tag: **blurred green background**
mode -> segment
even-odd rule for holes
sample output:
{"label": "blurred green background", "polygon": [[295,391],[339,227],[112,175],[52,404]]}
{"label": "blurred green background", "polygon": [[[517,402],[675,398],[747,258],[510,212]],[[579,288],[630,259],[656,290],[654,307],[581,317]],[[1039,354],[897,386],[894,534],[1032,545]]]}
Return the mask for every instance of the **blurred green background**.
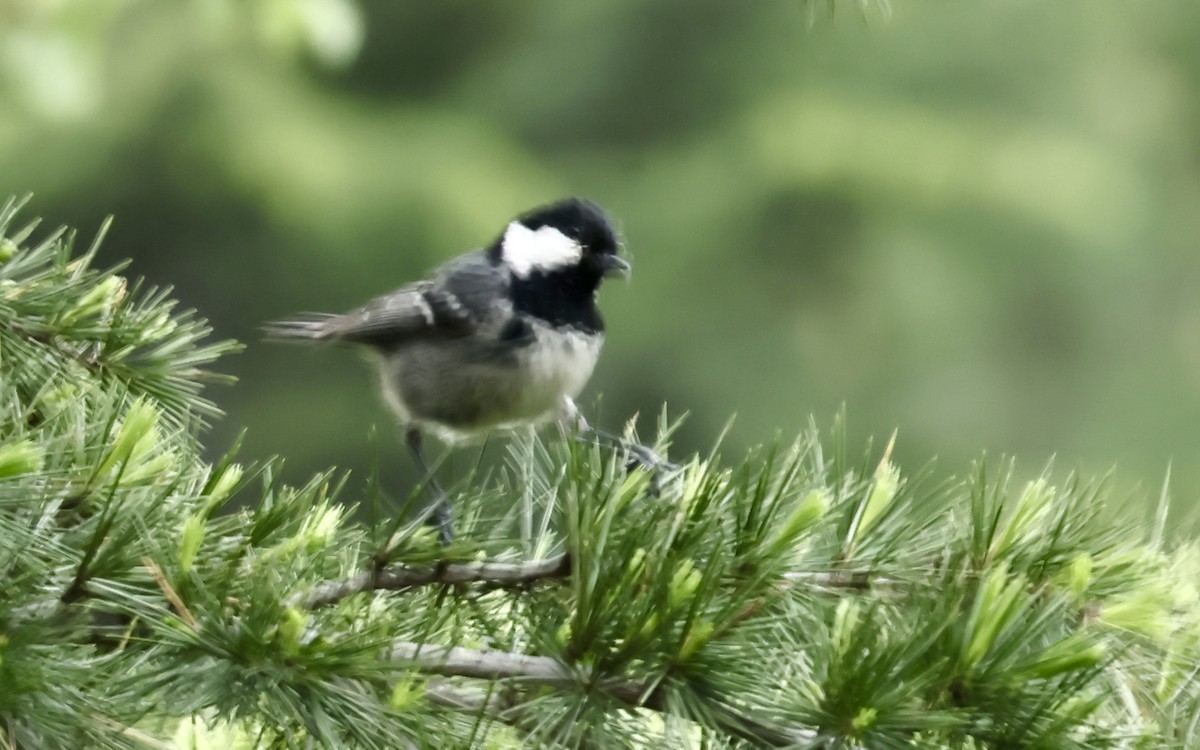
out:
{"label": "blurred green background", "polygon": [[565,194],[589,195],[617,217],[636,266],[633,282],[603,290],[610,340],[585,401],[603,392],[599,421],[615,428],[634,413],[691,412],[678,448],[706,448],[733,412],[732,446],[742,446],[796,431],[814,413],[823,424],[844,401],[855,438],[901,431],[896,455],[912,469],[937,454],[944,472],[960,472],[979,454],[1015,453],[1034,471],[1054,453],[1060,466],[1100,474],[1116,464],[1122,486],[1152,498],[1173,460],[1173,495],[1181,518],[1190,518],[1200,487],[1200,6],[1188,0],[991,0],[893,0],[892,12],[855,0],[812,6],[802,0],[650,0],[481,2],[368,0],[0,0],[0,194],[36,193],[28,214],[77,227],[86,240],[107,214],[117,216],[101,258],[134,258],[133,273],[176,287],[179,299],[211,319],[219,335],[247,341],[248,351],[225,364],[241,383],[210,392],[230,415],[210,435],[216,451],[247,426],[246,457],[286,454],[293,478],[332,464],[362,470],[372,463],[369,425],[378,424],[385,475],[412,476],[366,369],[352,354],[262,344],[255,326],[298,310],[342,310],[418,276],[448,257],[491,240],[513,213]]}

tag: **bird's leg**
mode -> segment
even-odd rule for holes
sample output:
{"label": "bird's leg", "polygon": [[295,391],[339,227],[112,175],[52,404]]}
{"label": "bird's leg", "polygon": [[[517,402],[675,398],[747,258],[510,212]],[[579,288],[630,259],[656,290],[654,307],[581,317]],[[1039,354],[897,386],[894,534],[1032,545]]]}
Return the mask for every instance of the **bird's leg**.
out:
{"label": "bird's leg", "polygon": [[430,466],[425,460],[422,450],[422,433],[418,427],[408,427],[405,432],[405,441],[416,462],[423,473],[426,485],[434,495],[433,510],[428,522],[437,529],[440,544],[446,547],[454,538],[452,511],[447,497],[437,480]]}

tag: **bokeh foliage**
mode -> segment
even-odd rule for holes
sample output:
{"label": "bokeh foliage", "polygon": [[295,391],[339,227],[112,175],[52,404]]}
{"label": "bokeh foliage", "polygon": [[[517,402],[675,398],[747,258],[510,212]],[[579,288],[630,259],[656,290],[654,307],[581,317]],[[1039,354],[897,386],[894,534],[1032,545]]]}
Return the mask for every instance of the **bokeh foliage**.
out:
{"label": "bokeh foliage", "polygon": [[[880,6],[791,0],[621,0],[601,3],[344,0],[150,2],[146,0],[0,0],[0,193],[37,192],[39,211],[52,221],[92,227],[116,213],[112,237],[154,283],[175,283],[184,302],[206,310],[220,333],[253,343],[229,368],[242,378],[239,389],[217,396],[234,418],[214,436],[218,446],[247,424],[250,455],[285,453],[297,478],[329,463],[363,470],[371,462],[365,424],[378,423],[390,456],[390,428],[353,357],[270,349],[256,342],[257,323],[300,309],[341,309],[411,278],[453,254],[490,239],[511,213],[565,193],[589,194],[617,215],[637,266],[633,283],[603,293],[612,337],[590,393],[605,393],[601,420],[614,424],[666,401],[693,412],[679,439],[684,447],[704,447],[735,410],[732,445],[762,441],[780,426],[848,404],[858,435],[901,429],[899,457],[962,466],[982,449],[1059,460],[1094,473],[1119,463],[1121,481],[1155,487],[1172,458],[1174,493],[1184,515],[1200,490],[1200,252],[1200,139],[1200,7],[1185,1],[1070,0],[969,3],[906,1]],[[384,462],[389,480],[405,468]]]}

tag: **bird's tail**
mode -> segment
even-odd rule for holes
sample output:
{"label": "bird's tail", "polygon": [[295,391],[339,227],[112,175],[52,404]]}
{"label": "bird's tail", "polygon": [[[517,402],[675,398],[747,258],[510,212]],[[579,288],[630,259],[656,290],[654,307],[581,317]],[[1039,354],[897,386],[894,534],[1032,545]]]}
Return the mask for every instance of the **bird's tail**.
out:
{"label": "bird's tail", "polygon": [[294,318],[266,323],[261,328],[266,339],[275,341],[296,340],[318,341],[330,339],[334,332],[333,320],[338,316],[329,314],[313,313],[304,313]]}

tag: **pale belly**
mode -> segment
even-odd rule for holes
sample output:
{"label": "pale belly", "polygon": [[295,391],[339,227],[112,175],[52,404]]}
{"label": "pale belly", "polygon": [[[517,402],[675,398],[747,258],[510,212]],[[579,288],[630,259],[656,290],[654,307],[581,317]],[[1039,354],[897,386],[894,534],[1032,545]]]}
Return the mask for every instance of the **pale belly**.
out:
{"label": "pale belly", "polygon": [[541,330],[536,343],[515,350],[502,357],[480,357],[468,340],[418,344],[383,360],[380,371],[386,401],[402,422],[430,428],[451,441],[483,430],[514,427],[558,416],[586,385],[595,367],[603,337]]}

